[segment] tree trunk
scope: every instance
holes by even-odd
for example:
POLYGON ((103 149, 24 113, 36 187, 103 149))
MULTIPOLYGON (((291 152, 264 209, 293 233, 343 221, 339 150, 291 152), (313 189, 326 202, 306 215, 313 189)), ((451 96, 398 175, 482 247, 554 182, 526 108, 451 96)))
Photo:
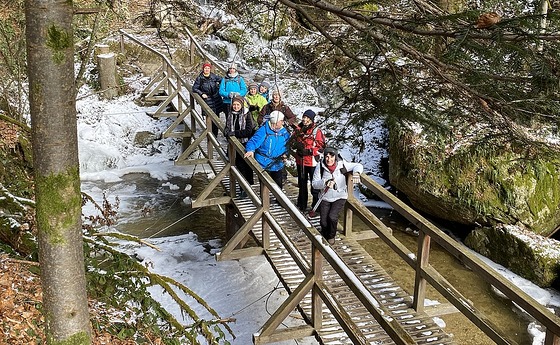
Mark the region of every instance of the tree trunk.
POLYGON ((36 188, 36 210, 44 312, 47 344, 91 344, 91 330, 88 314, 81 222, 81 203, 78 156, 73 55, 72 2, 65 0, 26 0, 26 32, 30 103, 36 188))

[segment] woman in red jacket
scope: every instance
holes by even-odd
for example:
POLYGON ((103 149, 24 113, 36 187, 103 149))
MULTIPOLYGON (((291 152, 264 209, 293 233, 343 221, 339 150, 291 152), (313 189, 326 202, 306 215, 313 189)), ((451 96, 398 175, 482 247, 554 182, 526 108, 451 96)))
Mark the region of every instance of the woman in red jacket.
MULTIPOLYGON (((326 138, 314 121, 316 114, 310 109, 303 112, 302 120, 294 132, 295 157, 297 170, 299 192, 297 202, 297 206, 302 212, 306 212, 308 201, 308 183, 312 180, 314 171, 319 159, 319 155, 324 149, 326 142, 326 138)), ((312 206, 317 203, 319 191, 311 188, 312 200, 312 206)), ((309 216, 314 217, 316 212, 310 211, 309 216)))

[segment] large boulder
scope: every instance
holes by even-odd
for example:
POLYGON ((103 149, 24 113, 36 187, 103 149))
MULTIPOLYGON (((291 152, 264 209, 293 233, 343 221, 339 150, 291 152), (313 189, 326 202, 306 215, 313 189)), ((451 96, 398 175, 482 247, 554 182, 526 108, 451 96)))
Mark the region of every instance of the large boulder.
POLYGON ((560 224, 560 156, 537 153, 531 150, 517 149, 502 143, 476 140, 476 133, 467 140, 447 134, 423 130, 418 127, 392 123, 389 132, 389 183, 405 194, 415 208, 438 218, 464 224, 469 228, 477 227, 466 236, 465 244, 474 250, 539 285, 545 287, 558 284, 560 271, 560 246, 557 241, 545 238, 555 233, 560 224))
POLYGON ((488 226, 499 224, 520 224, 531 231, 546 237, 553 233, 560 225, 560 156, 542 155, 488 142, 481 144, 466 144, 459 147, 455 138, 450 138, 440 134, 415 131, 408 127, 392 125, 390 129, 389 166, 390 183, 407 196, 414 207, 436 217, 464 224, 488 226))

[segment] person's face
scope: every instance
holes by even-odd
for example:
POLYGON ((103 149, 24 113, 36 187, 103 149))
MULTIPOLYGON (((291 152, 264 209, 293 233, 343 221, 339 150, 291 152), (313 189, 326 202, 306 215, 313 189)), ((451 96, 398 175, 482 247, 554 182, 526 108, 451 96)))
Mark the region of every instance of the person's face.
POLYGON ((239 111, 241 109, 242 105, 238 102, 237 101, 232 103, 232 107, 234 111, 239 111))
POLYGON ((280 94, 276 93, 274 93, 273 96, 273 100, 275 103, 279 103, 280 101, 280 94))
POLYGON ((211 68, 210 66, 205 66, 203 69, 203 73, 207 75, 210 74, 211 68))
POLYGON ((236 69, 232 67, 231 66, 228 70, 229 73, 235 73, 236 69))
POLYGON ((274 124, 272 124, 272 128, 275 130, 278 130, 282 128, 284 124, 284 120, 282 119, 283 120, 279 120, 274 124))
POLYGON ((335 164, 336 158, 334 154, 329 152, 325 154, 325 162, 327 166, 331 166, 335 164))
POLYGON ((259 88, 259 92, 262 93, 268 92, 267 91, 268 89, 264 86, 261 85, 259 88))
POLYGON ((257 88, 255 87, 251 87, 249 90, 249 92, 251 95, 255 95, 257 92, 257 88))
POLYGON ((304 126, 309 126, 312 122, 312 121, 309 117, 305 116, 302 117, 302 122, 304 126))

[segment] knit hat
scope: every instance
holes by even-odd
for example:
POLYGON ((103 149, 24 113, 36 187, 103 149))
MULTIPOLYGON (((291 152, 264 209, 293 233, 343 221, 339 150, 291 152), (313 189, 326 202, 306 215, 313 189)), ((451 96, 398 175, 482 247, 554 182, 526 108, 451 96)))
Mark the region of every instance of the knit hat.
POLYGON ((260 86, 262 86, 266 88, 268 91, 270 88, 270 84, 268 82, 264 81, 262 82, 261 82, 260 86))
POLYGON ((332 147, 326 147, 323 152, 324 156, 325 155, 328 153, 333 154, 336 158, 338 155, 338 150, 336 148, 332 147))
POLYGON ((211 69, 212 65, 208 62, 205 62, 202 66, 203 70, 205 67, 210 67, 211 69))
POLYGON ((313 122, 314 120, 314 116, 315 118, 316 114, 313 110, 310 109, 306 110, 303 114, 303 116, 307 117, 313 122))
POLYGON ((279 121, 284 119, 284 115, 282 112, 278 111, 272 111, 270 115, 270 116, 269 120, 271 124, 275 124, 279 121))
POLYGON ((248 86, 250 90, 252 88, 258 89, 258 86, 256 82, 251 82, 251 84, 250 82, 248 86))
POLYGON ((235 62, 231 62, 228 67, 228 69, 233 69, 237 70, 237 64, 235 62))
POLYGON ((239 96, 235 96, 232 100, 232 105, 235 101, 236 102, 243 106, 244 102, 244 101, 243 97, 239 96))

